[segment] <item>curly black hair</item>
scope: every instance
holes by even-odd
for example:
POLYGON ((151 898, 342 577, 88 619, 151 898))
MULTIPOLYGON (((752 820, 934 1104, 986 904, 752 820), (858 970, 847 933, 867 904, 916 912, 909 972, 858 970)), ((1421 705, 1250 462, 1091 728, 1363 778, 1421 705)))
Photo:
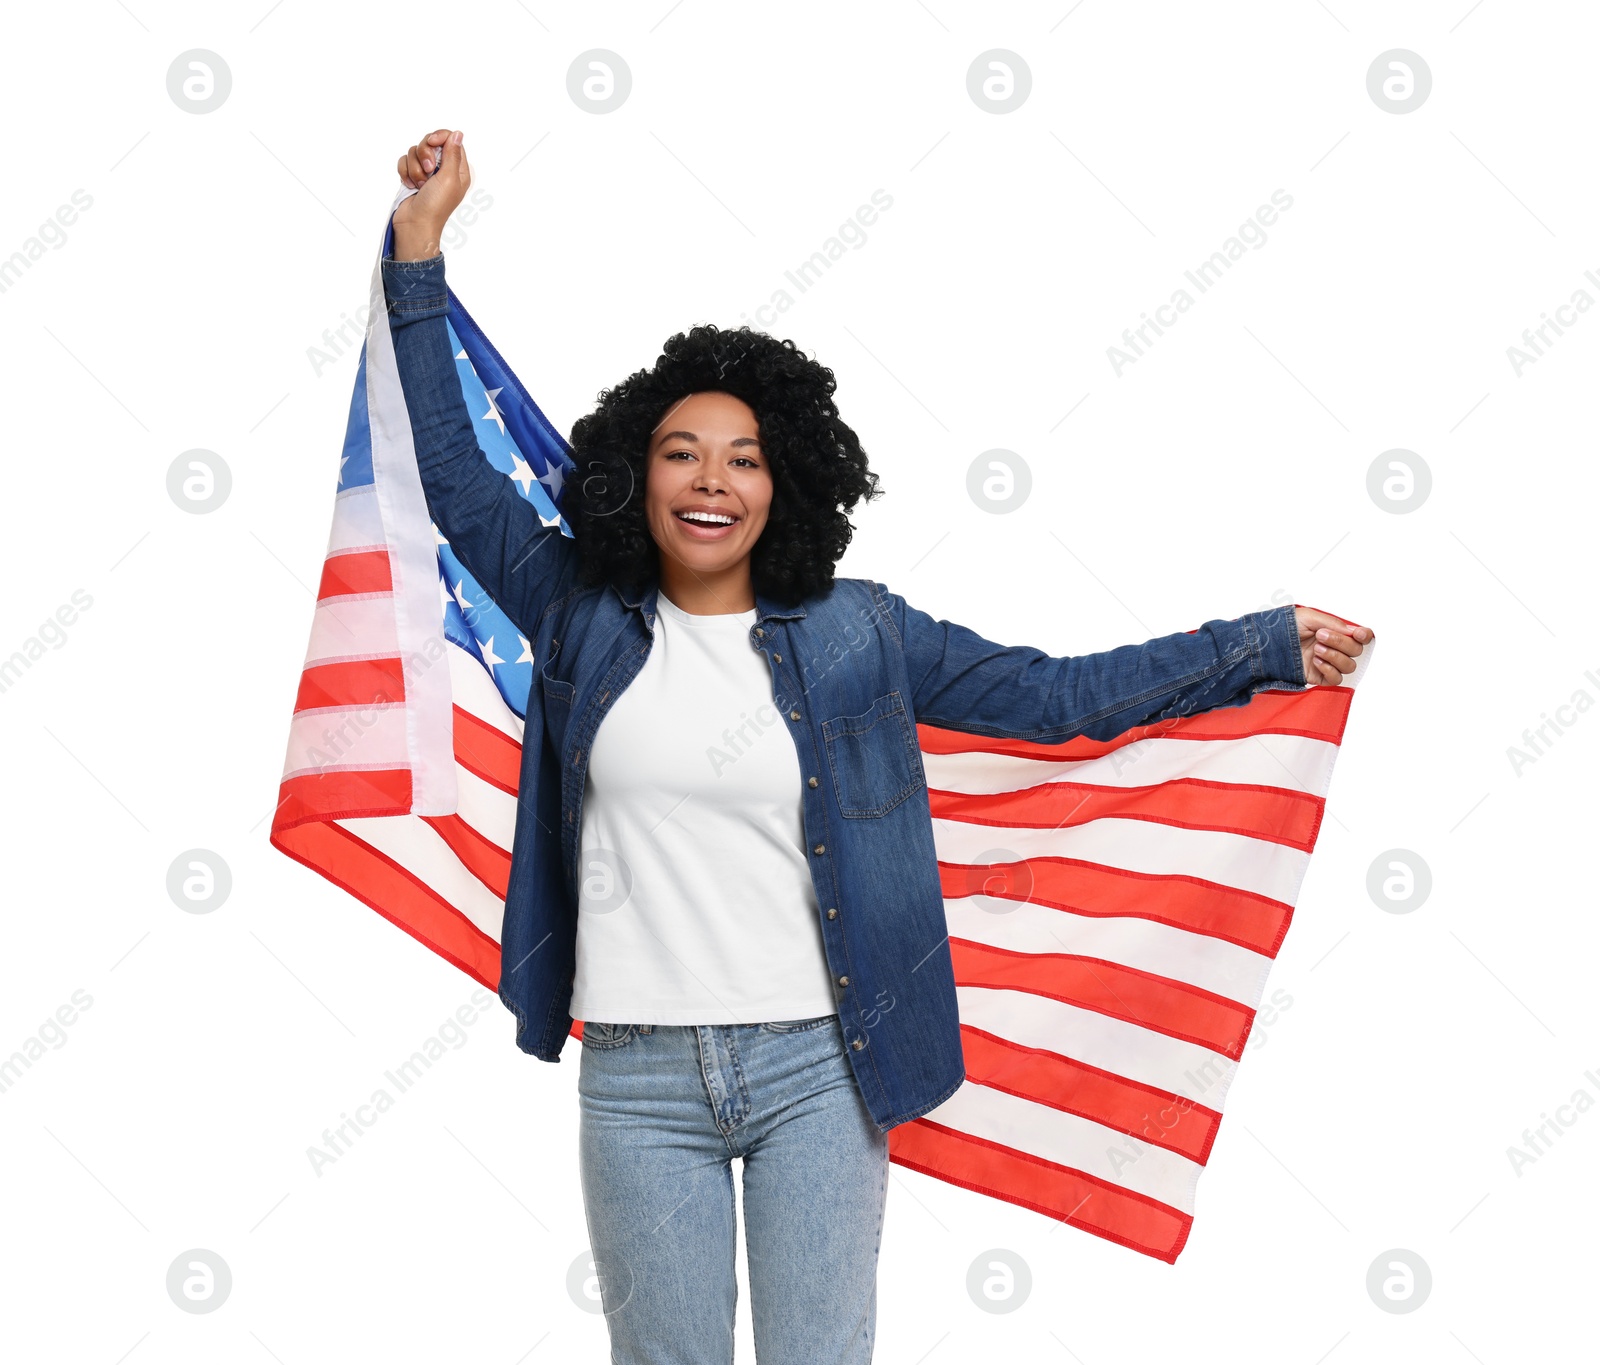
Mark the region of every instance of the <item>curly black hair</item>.
POLYGON ((882 495, 857 435, 841 418, 833 397, 837 383, 833 371, 799 350, 793 343, 744 326, 728 330, 706 323, 669 337, 652 369, 638 371, 599 394, 599 407, 574 423, 570 445, 576 468, 568 477, 562 509, 572 530, 581 583, 641 589, 659 574, 659 552, 648 527, 644 502, 647 448, 652 434, 672 405, 696 392, 721 391, 743 400, 753 410, 773 480, 773 499, 766 524, 750 555, 753 590, 789 606, 829 590, 854 528, 847 515, 859 501, 882 495))

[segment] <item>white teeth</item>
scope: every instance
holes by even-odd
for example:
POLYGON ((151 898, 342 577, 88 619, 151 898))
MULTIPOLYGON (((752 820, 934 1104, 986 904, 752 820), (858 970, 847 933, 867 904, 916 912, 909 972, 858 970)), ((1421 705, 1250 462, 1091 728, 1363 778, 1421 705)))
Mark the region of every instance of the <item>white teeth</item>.
POLYGON ((732 525, 737 519, 723 514, 716 514, 694 511, 677 513, 680 519, 697 521, 713 525, 732 525))

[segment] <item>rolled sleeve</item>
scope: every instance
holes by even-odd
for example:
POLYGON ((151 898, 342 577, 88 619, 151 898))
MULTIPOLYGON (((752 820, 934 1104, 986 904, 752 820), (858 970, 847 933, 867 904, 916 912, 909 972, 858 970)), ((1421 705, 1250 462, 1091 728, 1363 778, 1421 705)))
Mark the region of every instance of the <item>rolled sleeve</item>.
POLYGON ((410 321, 428 317, 445 315, 448 311, 448 293, 445 280, 444 256, 442 252, 433 257, 419 260, 401 261, 386 257, 381 263, 387 311, 398 320, 410 321))
POLYGON ((1260 675, 1252 681, 1251 695, 1262 690, 1278 690, 1304 687, 1307 683, 1294 605, 1290 604, 1268 611, 1250 613, 1256 640, 1255 663, 1260 675))

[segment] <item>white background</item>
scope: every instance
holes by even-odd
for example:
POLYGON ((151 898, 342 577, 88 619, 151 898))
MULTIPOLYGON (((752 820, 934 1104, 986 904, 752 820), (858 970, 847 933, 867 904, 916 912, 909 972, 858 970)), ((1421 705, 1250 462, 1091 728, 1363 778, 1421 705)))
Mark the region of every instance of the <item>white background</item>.
MULTIPOLYGON (((1002 641, 1087 653, 1292 599, 1374 626, 1382 648, 1357 697, 1317 853, 1272 981, 1294 1000, 1248 1050, 1175 1267, 894 1166, 880 1268, 879 1362, 1479 1361, 1486 1365, 1592 1351, 1592 1229, 1600 1116, 1587 1107, 1519 1174, 1507 1151, 1579 1091, 1600 1099, 1590 846, 1598 717, 1588 708, 1519 772, 1507 750, 1577 692, 1600 698, 1592 603, 1595 313, 1580 319, 1519 374, 1506 350, 1600 271, 1594 163, 1596 16, 1578 3, 966 4, 735 4, 187 5, 133 1, 20 9, 9 14, 0 257, 22 251, 78 189, 93 203, 0 293, 11 575, 0 609, 0 659, 21 649, 78 589, 93 601, 0 695, 9 883, 0 988, 0 1058, 21 1047, 79 990, 93 1002, 0 1097, 5 1184, 0 1283, 8 1355, 54 1361, 604 1360, 604 1321, 569 1298, 566 1275, 587 1244, 575 1166, 577 1045, 554 1067, 520 1053, 499 1005, 341 1161, 316 1175, 305 1151, 472 995, 467 977, 266 843, 356 367, 354 348, 317 373, 307 351, 363 302, 404 149, 434 127, 460 127, 488 206, 447 243, 451 284, 565 434, 597 396, 698 320, 734 326, 784 286, 796 302, 768 327, 826 362, 889 495, 864 509, 841 574, 876 577, 920 607, 1002 641), (1280 188, 1294 201, 1250 253, 1119 376, 1106 352, 1280 188), (967 466, 995 446, 1028 462, 1033 495, 1009 516, 987 514, 966 496, 967 466), (191 1247, 223 1257, 234 1289, 216 1313, 185 1315, 166 1295, 167 1266, 191 1247), (1368 1265, 1392 1247, 1424 1258, 1434 1289, 1415 1313, 1382 1313, 1366 1293, 1368 1265), (183 914, 165 889, 172 860, 194 847, 221 855, 234 886, 216 913, 183 914), (590 47, 622 55, 634 89, 615 113, 588 114, 567 95, 567 67, 590 47), (194 447, 220 454, 234 481, 221 509, 192 516, 167 496, 167 468, 194 447), (985 1313, 966 1294, 968 1266, 995 1247, 1025 1259, 1034 1290, 1015 1312, 985 1313), (1367 68, 1392 47, 1420 53, 1434 80, 1422 107, 1397 116, 1368 97, 1367 68), (1014 113, 987 113, 967 94, 967 68, 992 47, 1025 60, 1033 89, 1014 113), (1365 889, 1373 860, 1397 847, 1431 870, 1432 895, 1410 914, 1384 913, 1365 889), (894 203, 809 293, 783 279, 880 188, 894 203), (197 47, 226 60, 232 93, 202 116, 168 96, 173 59, 197 47), (1367 469, 1395 447, 1427 463, 1433 492, 1405 515, 1368 496, 1367 469)), ((740 1359, 753 1360, 741 1287, 740 1359)))

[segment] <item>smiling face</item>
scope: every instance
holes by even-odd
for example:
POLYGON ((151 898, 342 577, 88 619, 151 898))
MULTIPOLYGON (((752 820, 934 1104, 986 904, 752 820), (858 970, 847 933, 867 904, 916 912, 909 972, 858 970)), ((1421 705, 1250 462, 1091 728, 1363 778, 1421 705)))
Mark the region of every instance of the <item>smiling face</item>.
POLYGON ((770 467, 760 442, 756 413, 742 400, 717 390, 691 394, 670 407, 652 432, 646 454, 646 514, 650 532, 660 551, 662 586, 672 600, 689 609, 681 598, 690 596, 694 584, 718 590, 722 601, 748 597, 749 555, 765 527, 774 489, 770 467))

